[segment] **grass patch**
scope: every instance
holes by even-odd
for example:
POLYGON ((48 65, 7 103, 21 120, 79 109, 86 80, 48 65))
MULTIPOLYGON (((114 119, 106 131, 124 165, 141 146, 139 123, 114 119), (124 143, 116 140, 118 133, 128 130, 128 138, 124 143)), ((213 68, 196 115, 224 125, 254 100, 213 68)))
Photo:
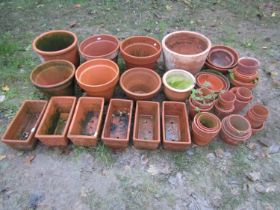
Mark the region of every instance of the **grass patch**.
POLYGON ((99 160, 104 163, 106 167, 110 167, 114 164, 115 160, 110 149, 108 149, 102 142, 100 143, 99 143, 95 149, 95 157, 99 160))

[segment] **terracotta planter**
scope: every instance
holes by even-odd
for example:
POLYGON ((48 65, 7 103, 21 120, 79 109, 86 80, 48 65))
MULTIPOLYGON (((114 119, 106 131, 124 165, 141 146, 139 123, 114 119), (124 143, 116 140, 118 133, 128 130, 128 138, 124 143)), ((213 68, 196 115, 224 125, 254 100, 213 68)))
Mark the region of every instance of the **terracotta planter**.
MULTIPOLYGON (((250 93, 249 95, 248 93, 250 92, 246 91, 250 89, 246 88, 248 89, 244 92, 248 92, 246 93, 245 94, 242 90, 237 97, 236 93, 239 88, 241 88, 241 87, 234 87, 233 89, 232 87, 230 91, 236 95, 236 99, 234 103, 234 106, 235 108, 233 113, 239 113, 252 101, 253 97, 252 97, 246 101, 239 100, 241 99, 239 98, 246 99, 244 98, 249 98, 250 93)), ((242 87, 242 89, 243 88, 245 87, 242 87)))
POLYGON ((72 32, 64 30, 54 30, 43 33, 35 38, 32 44, 33 50, 37 53, 40 58, 42 62, 50 60, 55 60, 59 59, 62 60, 66 60, 72 63, 77 67, 79 66, 80 62, 79 54, 78 49, 78 39, 76 35, 72 32))
POLYGON ((210 50, 207 60, 211 64, 220 68, 229 68, 234 64, 235 60, 234 56, 230 51, 223 49, 212 49, 214 50, 210 50))
POLYGON ((231 109, 234 107, 234 103, 236 99, 236 98, 235 94, 230 91, 225 91, 227 92, 220 93, 218 97, 218 101, 219 107, 220 107, 226 110, 231 109))
POLYGON ((51 98, 39 126, 35 136, 37 138, 44 144, 50 146, 67 146, 68 142, 67 133, 76 104, 76 97, 62 97, 57 96, 51 98))
POLYGON ((253 95, 251 90, 245 87, 239 87, 236 92, 236 97, 238 100, 248 102, 246 101, 251 101, 253 97, 253 95))
POLYGON ((194 105, 193 100, 192 98, 189 98, 189 114, 191 119, 193 119, 196 114, 198 113, 207 112, 211 112, 213 110, 214 104, 213 102, 210 107, 204 108, 197 105, 194 105))
POLYGON ((262 126, 267 119, 268 117, 269 112, 267 108, 264 106, 260 104, 256 104, 251 108, 249 109, 246 115, 246 118, 250 121, 252 128, 258 128, 262 126))
POLYGON ((134 100, 149 100, 156 96, 160 90, 161 86, 161 79, 159 75, 154 71, 150 69, 138 67, 139 68, 133 68, 128 70, 123 73, 120 79, 120 85, 121 87, 128 97, 134 100))
POLYGON ((133 103, 134 102, 130 100, 118 99, 111 99, 110 102, 107 112, 101 139, 103 140, 104 144, 112 149, 124 149, 128 146, 129 142, 130 131, 132 115, 133 103))
POLYGON ((238 71, 242 72, 240 73, 249 74, 253 74, 258 70, 260 66, 260 62, 256 59, 251 57, 243 57, 238 60, 238 66, 237 64, 238 71))
POLYGON ((74 84, 75 66, 71 63, 67 61, 63 60, 52 60, 39 65, 33 69, 32 73, 30 75, 30 79, 34 86, 48 96, 69 96, 74 94, 74 84))
POLYGON ((256 86, 258 83, 258 78, 251 82, 242 82, 236 79, 233 73, 230 73, 229 76, 230 83, 231 83, 233 87, 246 87, 250 89, 251 90, 256 87, 256 86))
POLYGON ((199 88, 192 92, 191 96, 190 96, 193 105, 203 109, 208 109, 209 107, 213 107, 214 102, 216 97, 216 93, 215 95, 214 91, 210 90, 207 88, 199 88))
POLYGON ((110 60, 106 59, 93 59, 95 60, 90 60, 80 65, 76 72, 75 76, 78 83, 81 88, 86 92, 88 96, 103 97, 108 101, 112 96, 119 79, 119 69, 118 65, 114 62, 110 60))
POLYGON ((135 116, 134 123, 133 142, 134 146, 138 149, 148 149, 153 150, 157 149, 160 143, 161 138, 160 135, 160 105, 158 102, 144 101, 137 101, 135 116))
POLYGON ((156 67, 156 63, 160 56, 161 52, 161 45, 159 41, 151 37, 145 36, 131 36, 121 42, 120 49, 121 54, 126 64, 126 68, 128 69, 136 67, 142 67, 151 69, 155 69, 156 67))
POLYGON ((231 109, 225 109, 219 105, 218 101, 217 100, 214 104, 214 113, 221 119, 222 119, 227 116, 233 113, 235 109, 235 108, 233 105, 231 109))
MULTIPOLYGON (((196 81, 193 75, 190 73, 184 70, 177 69, 173 69, 173 70, 168 71, 164 74, 162 79, 164 86, 164 93, 167 99, 175 101, 185 101, 189 96, 196 83, 196 81), (173 84, 169 83, 169 79, 173 77, 175 76, 180 77, 186 81, 190 81, 190 84, 186 87, 179 88, 175 88, 171 86, 173 84)), ((181 81, 174 81, 174 83, 179 82, 181 81)), ((181 82, 184 82, 182 79, 181 82)))
POLYGON ((239 72, 237 68, 234 68, 233 70, 233 74, 235 79, 241 82, 247 83, 251 83, 252 82, 258 78, 258 71, 257 71, 253 74, 244 74, 239 72))
POLYGON ((15 116, 8 126, 5 132, 2 137, 2 142, 16 149, 23 150, 32 150, 38 141, 35 137, 35 133, 46 108, 47 104, 47 101, 41 100, 25 100, 17 112, 15 116))
POLYGON ((104 105, 104 98, 86 97, 80 97, 75 110, 69 129, 67 137, 76 145, 89 147, 97 145, 98 139, 100 136, 100 132, 103 113, 104 105))
POLYGON ((172 102, 164 101, 162 104, 162 117, 163 139, 163 148, 167 150, 179 151, 183 151, 187 149, 191 144, 191 139, 190 135, 189 124, 186 106, 185 103, 181 102, 172 102))
POLYGON ((82 57, 86 60, 90 60, 99 58, 108 59, 117 62, 117 58, 120 44, 118 38, 114 36, 107 34, 100 34, 98 35, 94 35, 89 37, 82 41, 79 47, 79 51, 82 57))
POLYGON ((211 41, 205 36, 199 33, 190 31, 177 31, 169 34, 164 37, 162 41, 165 65, 168 70, 173 69, 183 69, 195 74, 200 71, 204 64, 208 54, 211 47, 211 41))

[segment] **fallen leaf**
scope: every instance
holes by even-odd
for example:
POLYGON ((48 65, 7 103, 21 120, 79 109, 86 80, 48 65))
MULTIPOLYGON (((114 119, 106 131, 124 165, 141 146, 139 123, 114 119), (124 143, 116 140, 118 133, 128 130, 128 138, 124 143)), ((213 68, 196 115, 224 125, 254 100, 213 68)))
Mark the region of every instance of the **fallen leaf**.
POLYGON ((31 164, 34 159, 35 159, 36 155, 30 155, 32 156, 28 156, 26 160, 27 163, 30 164, 31 164))
POLYGON ((221 158, 224 156, 224 151, 220 148, 219 148, 215 150, 215 153, 216 157, 221 158))
POLYGON ((79 4, 75 4, 74 7, 76 8, 80 8, 82 6, 79 4))
POLYGON ((166 5, 166 9, 169 11, 172 10, 172 6, 168 5, 166 5))
POLYGON ((4 158, 5 160, 7 156, 5 155, 0 155, 0 161, 4 160, 4 158))
POLYGON ((2 90, 6 92, 7 92, 11 89, 7 86, 9 85, 4 85, 3 87, 2 85, 2 90))
POLYGON ((248 174, 247 175, 248 179, 249 179, 254 182, 260 180, 261 175, 260 172, 252 172, 248 174))
POLYGON ((271 15, 271 17, 275 17, 276 15, 276 13, 274 11, 271 15))

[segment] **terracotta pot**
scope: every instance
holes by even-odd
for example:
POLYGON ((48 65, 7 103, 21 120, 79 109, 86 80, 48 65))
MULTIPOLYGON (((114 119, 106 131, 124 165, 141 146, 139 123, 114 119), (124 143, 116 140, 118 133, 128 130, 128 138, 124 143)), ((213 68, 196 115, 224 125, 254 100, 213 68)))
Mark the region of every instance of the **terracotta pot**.
POLYGON ((55 60, 59 59, 62 60, 66 60, 72 63, 77 67, 79 66, 80 62, 79 54, 78 49, 78 39, 76 35, 72 32, 64 30, 54 30, 43 33, 35 38, 32 44, 33 50, 37 53, 40 58, 42 62, 50 60, 55 60))
POLYGON ((260 104, 256 104, 251 108, 249 109, 246 115, 246 118, 250 121, 252 128, 258 128, 262 126, 263 124, 267 119, 269 111, 268 110, 266 107, 260 104))
POLYGON ((23 150, 31 150, 36 146, 37 140, 35 137, 35 133, 46 108, 47 104, 47 101, 41 100, 25 100, 17 112, 15 116, 8 126, 5 132, 2 137, 2 142, 16 149, 23 150))
POLYGON ((79 85, 87 94, 89 96, 104 97, 108 101, 112 96, 119 79, 119 69, 118 65, 114 62, 110 60, 106 59, 93 59, 95 60, 90 60, 80 65, 76 72, 75 76, 77 81, 79 85))
POLYGON ((37 138, 44 144, 50 146, 67 146, 68 142, 67 133, 76 104, 76 97, 57 96, 51 98, 41 121, 35 136, 37 138))
POLYGON ((196 114, 198 113, 207 112, 211 112, 214 106, 214 103, 212 103, 212 105, 210 107, 206 108, 200 107, 196 105, 194 105, 192 98, 189 98, 189 114, 191 119, 193 119, 196 114))
POLYGON ((260 127, 256 128, 252 128, 252 135, 254 135, 260 132, 264 129, 265 124, 263 123, 260 127))
POLYGON ((129 142, 130 131, 131 123, 132 116, 133 102, 132 100, 116 99, 111 99, 110 102, 108 109, 102 133, 102 137, 101 138, 105 145, 115 150, 124 149, 128 146, 129 142))
POLYGON ((246 74, 253 74, 258 70, 260 66, 260 62, 256 59, 251 57, 243 57, 238 60, 238 64, 237 67, 239 72, 246 74))
POLYGON ((138 67, 139 68, 133 68, 128 70, 123 73, 120 79, 120 85, 121 87, 128 97, 134 100, 149 100, 156 96, 160 90, 161 86, 161 79, 159 75, 154 71, 150 69, 138 67))
POLYGON ((255 117, 254 114, 252 114, 251 110, 248 110, 247 114, 245 116, 250 122, 252 128, 257 128, 261 126, 263 123, 264 125, 264 121, 266 120, 261 120, 255 117))
POLYGON ((234 63, 235 62, 235 58, 233 54, 229 51, 225 49, 211 49, 207 58, 207 61, 211 64, 218 67, 219 68, 231 68, 231 67, 234 63))
POLYGON ((229 77, 230 83, 231 83, 233 87, 246 87, 250 89, 251 91, 258 83, 258 77, 257 79, 253 81, 248 83, 249 82, 242 82, 236 79, 233 74, 230 74, 229 77))
POLYGON ((241 82, 247 83, 251 83, 252 82, 258 78, 258 71, 257 71, 253 74, 250 75, 246 74, 240 73, 237 68, 234 68, 233 70, 233 74, 235 79, 241 82))
POLYGON ((247 105, 248 104, 252 101, 253 97, 254 96, 250 97, 250 91, 247 87, 246 89, 248 90, 241 90, 238 96, 236 94, 238 89, 241 88, 245 88, 243 87, 234 87, 229 90, 236 95, 236 99, 234 103, 234 106, 235 108, 233 113, 240 113, 247 105), (246 101, 244 101, 245 98, 249 99, 246 101), (243 101, 239 99, 242 98, 243 100, 243 101))
POLYGON ((75 110, 69 129, 67 137, 76 145, 89 147, 97 145, 98 139, 100 136, 100 132, 103 113, 104 105, 104 98, 90 97, 80 97, 75 110))
POLYGON ((226 110, 231 109, 232 109, 233 106, 234 108, 234 103, 236 99, 236 98, 235 94, 230 91, 225 91, 227 92, 220 93, 218 97, 218 101, 219 107, 220 107, 226 110))
POLYGON ((236 92, 236 97, 238 100, 247 102, 252 100, 253 96, 252 91, 249 89, 245 87, 239 87, 236 92))
POLYGON ((156 63, 160 56, 161 52, 161 45, 159 41, 151 37, 145 36, 131 36, 121 42, 120 49, 121 54, 126 64, 126 68, 128 69, 136 67, 142 67, 151 69, 155 69, 156 67, 156 63))
POLYGON ((231 114, 232 114, 235 109, 235 108, 233 105, 231 109, 225 109, 222 107, 220 107, 218 102, 217 100, 214 104, 214 111, 217 116, 221 119, 222 119, 227 116, 231 114))
POLYGON ((165 65, 168 70, 173 69, 183 69, 195 74, 200 71, 204 64, 208 54, 211 47, 211 41, 207 37, 202 34, 196 32, 188 31, 177 31, 169 34, 164 37, 162 41, 165 65))
POLYGON ((197 92, 193 92, 190 97, 192 100, 192 104, 195 106, 199 107, 203 109, 207 109, 208 108, 213 107, 213 106, 216 96, 213 91, 208 89, 209 88, 200 88, 195 91, 197 92), (197 100, 200 98, 202 98, 202 100, 197 100))
POLYGON ((173 69, 168 71, 164 74, 162 79, 164 86, 164 93, 166 97, 168 100, 179 101, 185 101, 189 96, 196 83, 196 81, 193 75, 190 73, 184 70, 177 69, 173 69), (169 84, 168 79, 173 76, 179 76, 188 80, 192 82, 189 86, 182 89, 177 89, 173 87, 169 84))
POLYGON ((133 143, 136 148, 139 149, 148 149, 153 150, 157 149, 160 143, 161 138, 160 133, 160 103, 156 102, 146 101, 137 101, 134 122, 133 143))
POLYGON ((74 94, 74 84, 75 66, 71 63, 67 61, 63 60, 52 60, 39 65, 33 69, 32 73, 30 75, 30 79, 34 86, 48 96, 69 96, 74 94))
POLYGON ((191 139, 190 135, 189 124, 186 106, 185 103, 181 102, 174 102, 164 101, 162 104, 162 117, 163 139, 163 148, 167 150, 179 151, 183 151, 187 149, 191 144, 191 139))
POLYGON ((94 35, 86 38, 86 39, 82 41, 79 47, 79 51, 82 57, 86 60, 90 60, 99 58, 108 59, 117 62, 117 58, 120 44, 118 38, 114 36, 107 34, 97 34, 99 35, 94 35))

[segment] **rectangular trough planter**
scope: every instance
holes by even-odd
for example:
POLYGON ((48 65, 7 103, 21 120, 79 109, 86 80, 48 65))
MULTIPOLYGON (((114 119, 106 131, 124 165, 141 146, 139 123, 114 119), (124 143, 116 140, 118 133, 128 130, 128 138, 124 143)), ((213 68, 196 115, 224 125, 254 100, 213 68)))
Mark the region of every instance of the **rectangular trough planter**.
POLYGON ((163 147, 167 150, 182 151, 186 150, 191 144, 190 128, 189 127, 188 116, 186 107, 186 103, 180 102, 164 101, 162 107, 163 105, 162 112, 162 117, 163 139, 163 147))
POLYGON ((43 100, 26 100, 21 106, 17 112, 15 116, 7 128, 7 129, 2 138, 2 142, 16 149, 23 150, 32 150, 36 144, 37 140, 35 136, 36 131, 41 120, 47 105, 47 101, 43 100))
POLYGON ((111 99, 110 102, 107 112, 107 113, 102 134, 102 139, 105 145, 111 148, 112 149, 123 149, 127 147, 129 143, 129 139, 131 123, 133 106, 133 101, 131 100, 117 99, 111 99))
POLYGON ((133 143, 136 148, 141 149, 148 149, 153 150, 157 149, 160 143, 160 105, 158 102, 146 101, 137 101, 135 116, 134 122, 133 143))
POLYGON ((51 146, 66 146, 68 143, 67 133, 71 120, 75 107, 76 101, 76 97, 56 96, 58 97, 52 97, 50 100, 45 113, 35 136, 37 138, 44 144, 51 146))
POLYGON ((92 146, 96 146, 98 141, 101 125, 104 106, 104 98, 92 97, 80 97, 75 110, 75 111, 68 133, 68 138, 76 145, 81 146, 85 146, 89 147, 92 146))

